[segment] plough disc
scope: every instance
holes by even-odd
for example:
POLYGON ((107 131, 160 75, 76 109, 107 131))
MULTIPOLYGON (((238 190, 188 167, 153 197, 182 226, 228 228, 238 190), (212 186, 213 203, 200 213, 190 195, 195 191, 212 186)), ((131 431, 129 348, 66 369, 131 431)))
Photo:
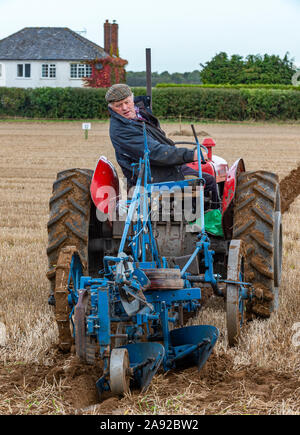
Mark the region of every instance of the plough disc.
MULTIPOLYGON (((245 318, 245 302, 241 293, 242 285, 234 284, 227 284, 226 312, 228 340, 229 346, 234 347, 237 343, 245 318)), ((230 244, 229 255, 228 259, 227 280, 232 281, 240 282, 244 281, 244 261, 245 255, 243 242, 240 240, 232 240, 230 244)))
POLYGON ((127 348, 116 348, 111 351, 110 360, 110 388, 112 393, 117 394, 126 394, 129 390, 130 377, 129 364, 129 356, 127 348))

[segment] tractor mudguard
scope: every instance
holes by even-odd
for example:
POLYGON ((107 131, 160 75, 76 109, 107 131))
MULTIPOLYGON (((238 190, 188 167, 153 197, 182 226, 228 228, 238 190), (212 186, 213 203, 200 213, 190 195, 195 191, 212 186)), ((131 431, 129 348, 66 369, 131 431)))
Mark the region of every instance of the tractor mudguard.
POLYGON ((228 171, 224 187, 222 205, 222 225, 225 238, 230 239, 232 238, 233 216, 234 197, 235 197, 237 183, 237 179, 241 172, 245 172, 245 165, 243 159, 238 159, 228 171))
POLYGON ((112 217, 118 202, 120 189, 118 175, 116 170, 112 163, 105 157, 101 156, 98 162, 95 170, 93 176, 90 188, 90 191, 93 202, 98 210, 109 218, 112 217))

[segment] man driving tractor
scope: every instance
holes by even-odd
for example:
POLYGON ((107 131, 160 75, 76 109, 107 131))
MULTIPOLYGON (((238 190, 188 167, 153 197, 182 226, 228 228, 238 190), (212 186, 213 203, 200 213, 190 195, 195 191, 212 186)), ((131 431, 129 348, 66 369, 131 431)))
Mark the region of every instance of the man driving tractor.
MULTIPOLYGON (((145 122, 149 153, 149 157, 151 169, 152 182, 155 183, 184 180, 188 176, 198 177, 198 172, 187 166, 187 164, 198 160, 197 153, 197 149, 193 150, 186 148, 180 148, 176 147, 173 141, 167 137, 164 131, 160 128, 160 124, 157 118, 152 114, 150 110, 145 108, 143 101, 135 103, 134 96, 129 86, 125 84, 116 84, 109 88, 105 96, 111 117, 110 122, 110 137, 115 150, 117 161, 127 179, 129 188, 136 184, 137 175, 134 170, 132 164, 138 163, 140 158, 144 156, 144 147, 143 124, 145 122)), ((211 203, 210 208, 215 209, 219 209, 219 199, 215 177, 209 174, 203 173, 202 175, 205 182, 205 196, 211 191, 211 203)), ((207 154, 202 150, 204 159, 207 160, 207 154)))

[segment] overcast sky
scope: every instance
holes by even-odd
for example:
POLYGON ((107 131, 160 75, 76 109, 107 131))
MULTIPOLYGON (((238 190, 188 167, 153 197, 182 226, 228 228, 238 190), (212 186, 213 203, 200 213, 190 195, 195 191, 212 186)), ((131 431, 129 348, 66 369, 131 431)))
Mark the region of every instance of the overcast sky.
POLYGON ((76 31, 86 30, 85 37, 103 47, 103 24, 106 19, 116 20, 119 25, 119 42, 120 56, 128 60, 127 70, 141 71, 145 69, 145 48, 152 48, 152 71, 184 72, 199 69, 200 65, 208 61, 217 53, 224 51, 231 55, 238 54, 245 56, 249 54, 277 54, 283 57, 287 50, 300 68, 300 0, 145 0, 60 0, 0 0, 0 40, 26 27, 68 27, 76 31))

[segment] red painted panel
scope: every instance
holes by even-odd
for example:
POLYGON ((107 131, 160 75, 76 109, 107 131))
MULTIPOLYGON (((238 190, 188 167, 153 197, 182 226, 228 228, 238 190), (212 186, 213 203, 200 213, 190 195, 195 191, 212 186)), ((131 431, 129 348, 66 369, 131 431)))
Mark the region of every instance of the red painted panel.
POLYGON ((226 181, 224 187, 223 197, 222 204, 222 213, 224 214, 227 209, 234 198, 236 189, 237 179, 237 178, 240 173, 245 171, 245 168, 244 163, 242 159, 238 159, 229 170, 227 176, 226 181))
MULTIPOLYGON (((202 172, 208 173, 209 174, 215 176, 215 172, 213 163, 212 162, 208 162, 204 165, 203 163, 202 166, 202 172)), ((197 171, 199 170, 198 162, 191 162, 193 163, 189 163, 185 166, 187 166, 197 171)))
POLYGON ((97 164, 93 177, 90 189, 92 199, 94 203, 98 210, 105 214, 112 215, 116 207, 117 203, 119 199, 119 181, 117 173, 112 163, 105 157, 101 156, 97 164))

